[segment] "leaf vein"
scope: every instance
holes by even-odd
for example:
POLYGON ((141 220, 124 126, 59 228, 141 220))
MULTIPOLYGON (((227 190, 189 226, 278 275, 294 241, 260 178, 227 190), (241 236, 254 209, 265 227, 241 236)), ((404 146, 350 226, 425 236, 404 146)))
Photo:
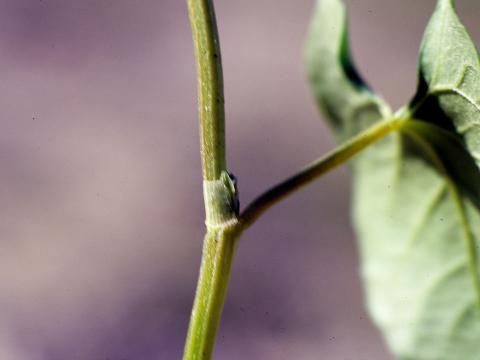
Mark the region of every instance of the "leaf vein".
POLYGON ((455 94, 463 98, 473 106, 474 106, 477 111, 480 112, 480 105, 471 97, 461 90, 457 88, 448 87, 444 86, 438 86, 433 88, 430 92, 431 95, 453 94, 455 94))
POLYGON ((407 243, 407 248, 411 248, 415 244, 419 237, 423 228, 426 224, 429 217, 435 209, 438 204, 447 191, 448 189, 448 183, 446 179, 442 178, 443 181, 439 184, 438 188, 433 192, 431 197, 424 208, 419 217, 412 230, 407 243))

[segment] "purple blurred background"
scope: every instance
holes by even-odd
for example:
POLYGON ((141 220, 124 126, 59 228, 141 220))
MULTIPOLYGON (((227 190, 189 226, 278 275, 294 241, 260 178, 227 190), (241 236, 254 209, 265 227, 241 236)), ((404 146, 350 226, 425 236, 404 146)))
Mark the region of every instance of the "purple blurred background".
MULTIPOLYGON (((180 359, 198 271, 204 226, 198 136, 195 69, 185 1, 175 0, 0 0, 0 157, 1 161, 0 262, 0 360, 127 360, 180 359)), ((364 312, 355 241, 349 221, 349 181, 346 169, 328 176, 272 210, 243 237, 238 253, 214 359, 391 360, 377 331, 364 312)), ((334 146, 331 135, 317 113, 305 80, 301 54, 307 26, 314 1, 268 0, 223 1, 216 2, 224 61, 229 168, 238 176, 243 205, 272 183, 278 181, 334 146)), ((422 32, 434 5, 434 0, 349 0, 354 57, 366 78, 395 108, 407 102, 415 89, 417 52, 422 32)), ((459 11, 475 38, 480 41, 480 5, 474 0, 458 0, 459 11)))

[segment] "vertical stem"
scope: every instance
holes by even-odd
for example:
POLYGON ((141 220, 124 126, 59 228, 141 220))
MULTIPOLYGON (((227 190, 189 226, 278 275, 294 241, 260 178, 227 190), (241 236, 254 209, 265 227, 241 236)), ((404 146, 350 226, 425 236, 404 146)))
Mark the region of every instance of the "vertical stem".
POLYGON ((223 82, 220 47, 214 9, 212 0, 188 0, 188 7, 195 50, 198 78, 199 105, 202 161, 203 176, 204 180, 216 180, 226 168, 225 151, 225 120, 223 82))
POLYGON ((235 249, 235 243, 241 232, 237 218, 237 196, 234 183, 226 171, 223 79, 218 34, 213 4, 213 0, 187 0, 196 58, 198 77, 201 152, 207 232, 205 236, 200 273, 184 351, 184 360, 207 360, 211 358, 228 285, 235 249))
POLYGON ((190 325, 185 347, 184 360, 207 360, 211 358, 227 289, 233 259, 235 250, 236 239, 240 236, 240 232, 233 228, 228 229, 220 229, 208 231, 205 237, 201 269, 198 283, 196 296, 191 318, 190 325))

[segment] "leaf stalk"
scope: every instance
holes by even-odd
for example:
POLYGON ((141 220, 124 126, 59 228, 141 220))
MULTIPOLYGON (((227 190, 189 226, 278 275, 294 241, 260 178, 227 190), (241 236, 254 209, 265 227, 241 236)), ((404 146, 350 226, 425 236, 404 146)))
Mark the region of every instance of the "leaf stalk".
POLYGON ((402 118, 392 118, 394 119, 383 120, 355 136, 327 154, 323 157, 313 162, 305 167, 296 174, 277 184, 265 192, 253 201, 243 212, 240 217, 240 221, 244 228, 251 226, 262 214, 275 204, 348 161, 363 150, 393 132, 401 129, 407 120, 402 118))

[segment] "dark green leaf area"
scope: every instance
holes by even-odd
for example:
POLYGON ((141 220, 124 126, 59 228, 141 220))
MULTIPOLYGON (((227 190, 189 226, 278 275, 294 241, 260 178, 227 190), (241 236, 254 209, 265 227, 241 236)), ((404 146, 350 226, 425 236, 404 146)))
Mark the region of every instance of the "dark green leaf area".
POLYGON ((462 194, 466 197, 480 210, 480 171, 475 161, 466 148, 461 138, 453 133, 427 122, 421 121, 409 121, 405 126, 403 130, 407 135, 404 139, 404 143, 402 148, 405 156, 417 156, 422 158, 431 166, 438 171, 440 176, 448 176, 458 188, 462 194), (411 139, 408 134, 415 134, 426 142, 441 163, 437 164, 432 161, 432 154, 429 154, 415 143, 415 139, 411 139))

